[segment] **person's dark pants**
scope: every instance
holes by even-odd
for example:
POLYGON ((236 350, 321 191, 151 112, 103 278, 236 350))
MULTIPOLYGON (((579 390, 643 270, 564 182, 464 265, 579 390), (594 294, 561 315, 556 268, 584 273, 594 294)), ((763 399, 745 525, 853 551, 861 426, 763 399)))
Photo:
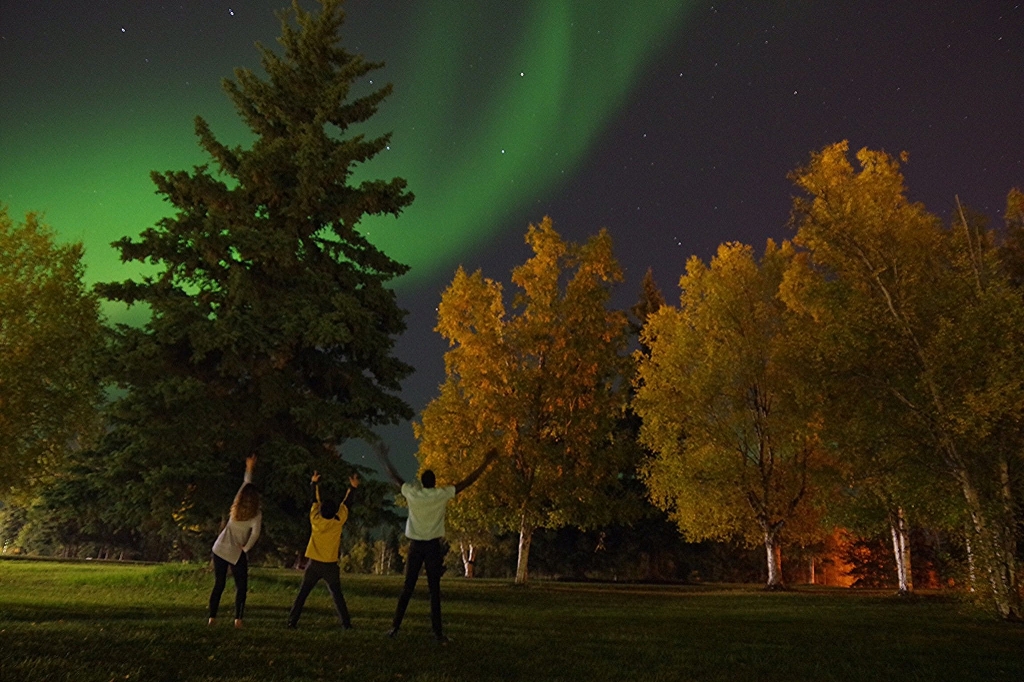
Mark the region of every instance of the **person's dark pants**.
POLYGON ((306 600, 313 587, 322 579, 325 583, 332 597, 339 620, 345 628, 351 628, 351 620, 341 588, 340 579, 340 569, 337 562, 327 563, 311 559, 305 570, 303 580, 290 612, 288 622, 289 626, 293 627, 297 624, 306 600))
POLYGON ((433 631, 436 636, 442 635, 440 580, 443 570, 443 552, 439 538, 425 541, 411 540, 406 566, 404 587, 398 602, 393 622, 393 629, 397 630, 400 626, 420 573, 421 568, 425 567, 431 603, 431 622, 433 631))
POLYGON ((209 612, 210 618, 217 618, 220 600, 225 587, 227 573, 230 565, 236 589, 235 602, 235 619, 239 620, 243 618, 247 591, 247 581, 248 569, 246 552, 242 552, 238 561, 233 565, 226 560, 214 554, 213 556, 215 581, 214 587, 211 593, 209 603, 209 612))

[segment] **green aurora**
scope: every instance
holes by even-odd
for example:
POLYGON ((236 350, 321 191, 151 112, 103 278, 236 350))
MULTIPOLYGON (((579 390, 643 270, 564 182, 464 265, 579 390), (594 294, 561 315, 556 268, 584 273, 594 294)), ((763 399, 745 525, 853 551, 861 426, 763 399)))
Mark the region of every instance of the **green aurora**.
MULTIPOLYGON (((357 170, 358 177, 406 177, 417 201, 399 218, 374 218, 363 223, 365 233, 394 258, 413 267, 400 283, 403 288, 442 274, 501 227, 504 216, 551 191, 574 172, 599 134, 618 112, 656 51, 680 27, 690 5, 687 0, 640 2, 626 13, 622 4, 608 0, 575 3, 534 0, 510 9, 501 2, 481 4, 475 14, 457 0, 437 0, 415 4, 415 15, 384 40, 367 35, 348 36, 357 9, 350 5, 341 44, 371 59, 387 62, 372 78, 395 83, 395 92, 365 130, 348 131, 370 135, 393 132, 391 149, 357 170)), ((250 139, 220 88, 219 77, 179 85, 196 74, 172 59, 150 68, 137 65, 95 75, 95 65, 61 64, 67 79, 49 87, 49 99, 20 88, 6 94, 0 113, 0 197, 17 220, 28 211, 39 211, 64 240, 84 242, 88 281, 122 280, 138 274, 122 263, 110 243, 126 235, 134 236, 169 212, 148 177, 151 170, 185 169, 206 162, 192 132, 192 117, 202 115, 222 140, 245 144, 250 139)), ((203 75, 218 67, 220 77, 230 76, 233 66, 245 66, 262 75, 255 47, 246 54, 216 54, 201 65, 203 75)), ((268 15, 248 41, 276 46, 277 20, 268 15)), ((137 43, 138 51, 161 49, 151 44, 137 43)))

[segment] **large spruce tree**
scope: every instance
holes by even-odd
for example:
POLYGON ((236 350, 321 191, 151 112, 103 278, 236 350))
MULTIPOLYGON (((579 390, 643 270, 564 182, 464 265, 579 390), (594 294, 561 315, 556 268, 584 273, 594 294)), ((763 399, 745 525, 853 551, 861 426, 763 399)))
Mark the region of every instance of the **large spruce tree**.
POLYGON ((241 68, 223 86, 255 139, 249 148, 220 143, 202 117, 195 118, 196 134, 213 163, 185 171, 152 173, 153 181, 176 212, 139 236, 115 242, 123 261, 140 261, 156 267, 152 276, 97 286, 108 300, 147 306, 152 316, 144 327, 119 327, 114 375, 125 392, 112 413, 119 433, 109 462, 158 492, 152 504, 172 514, 182 526, 228 505, 246 453, 259 452, 268 495, 286 509, 313 467, 327 468, 343 440, 370 437, 372 427, 412 417, 410 408, 396 394, 412 368, 393 356, 394 337, 404 330, 404 315, 388 282, 408 270, 370 243, 358 229, 364 215, 398 214, 414 200, 402 178, 354 182, 353 169, 385 149, 390 135, 369 139, 351 129, 372 117, 392 86, 373 88, 367 75, 382 66, 340 47, 339 30, 345 20, 340 0, 322 0, 319 13, 304 12, 297 2, 280 14, 282 30, 278 52, 258 44, 267 79, 241 68))

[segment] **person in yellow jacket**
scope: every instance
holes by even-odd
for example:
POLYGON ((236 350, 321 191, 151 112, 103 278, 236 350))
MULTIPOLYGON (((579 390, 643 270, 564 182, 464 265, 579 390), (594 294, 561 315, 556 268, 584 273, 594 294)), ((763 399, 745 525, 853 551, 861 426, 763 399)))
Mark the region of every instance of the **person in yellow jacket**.
POLYGON ((305 555, 309 559, 300 588, 290 612, 287 624, 289 628, 296 628, 307 597, 315 585, 323 579, 332 597, 339 620, 344 629, 351 629, 352 625, 340 584, 339 556, 342 531, 359 485, 359 478, 356 473, 349 477, 350 486, 340 505, 329 498, 321 499, 319 486, 320 474, 314 471, 311 482, 314 500, 310 510, 311 533, 305 555))

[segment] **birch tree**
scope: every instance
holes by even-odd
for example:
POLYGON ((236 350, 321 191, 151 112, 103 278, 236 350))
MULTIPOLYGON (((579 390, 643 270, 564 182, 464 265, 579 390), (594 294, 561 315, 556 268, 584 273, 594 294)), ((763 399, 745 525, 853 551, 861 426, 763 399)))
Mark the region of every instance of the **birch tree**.
POLYGON ((485 477, 450 504, 453 526, 468 531, 490 527, 519 534, 516 583, 527 583, 530 545, 535 529, 573 525, 588 527, 611 521, 622 510, 619 476, 629 468, 630 447, 618 440, 616 425, 624 406, 628 384, 627 323, 624 313, 607 309, 611 286, 622 278, 608 234, 604 230, 581 245, 564 242, 547 217, 538 226, 530 225, 525 238, 534 255, 511 273, 518 291, 507 313, 501 285, 477 272, 469 275, 460 267, 439 305, 437 330, 452 344, 446 355, 446 380, 416 426, 421 466, 455 478, 469 470, 490 447, 497 446, 502 455, 485 477))
POLYGON ((81 446, 96 434, 101 393, 97 363, 101 342, 101 326, 97 299, 83 284, 82 244, 59 244, 52 229, 40 221, 38 216, 30 212, 20 224, 11 219, 5 206, 0 206, 0 499, 9 498, 16 490, 27 491, 58 473, 70 445, 81 446))
POLYGON ((812 371, 820 388, 823 446, 829 451, 832 471, 837 474, 835 493, 827 511, 830 521, 855 532, 874 534, 884 529, 891 535, 899 594, 906 595, 913 591, 910 549, 911 524, 941 517, 946 511, 935 493, 943 485, 921 448, 922 441, 918 425, 904 415, 901 404, 887 387, 908 377, 903 370, 909 359, 893 351, 884 334, 884 319, 880 321, 871 309, 861 307, 840 288, 827 286, 819 271, 809 267, 808 254, 800 253, 789 270, 779 292, 795 314, 803 316, 807 338, 814 344, 814 352, 807 354, 807 361, 814 364, 812 371))
POLYGON ((921 205, 908 201, 898 161, 884 153, 864 149, 857 153, 858 170, 847 159, 848 146, 844 141, 812 155, 810 163, 793 174, 793 180, 805 194, 794 201, 793 222, 798 231, 795 241, 809 250, 804 275, 818 284, 803 286, 808 297, 828 295, 843 302, 830 324, 846 326, 848 338, 869 337, 872 353, 861 355, 865 373, 876 376, 898 411, 897 418, 917 441, 917 451, 934 454, 934 464, 943 468, 959 488, 971 528, 970 540, 979 572, 985 576, 995 610, 1006 619, 1022 618, 1018 560, 1016 556, 1016 506, 1010 476, 1021 464, 1021 443, 1018 426, 1024 404, 1024 304, 999 268, 993 238, 959 210, 949 230, 921 205))
POLYGON ((778 246, 769 241, 760 264, 756 261, 751 247, 735 243, 722 245, 709 266, 693 256, 681 281, 680 307, 664 306, 651 316, 640 337, 650 356, 638 351, 637 392, 632 406, 642 418, 641 441, 656 454, 646 462, 642 473, 654 503, 668 512, 689 540, 742 538, 765 545, 768 589, 782 588, 781 555, 783 529, 809 511, 810 477, 820 455, 814 402, 801 370, 800 340, 796 320, 779 297, 779 286, 795 251, 788 242, 778 246))

